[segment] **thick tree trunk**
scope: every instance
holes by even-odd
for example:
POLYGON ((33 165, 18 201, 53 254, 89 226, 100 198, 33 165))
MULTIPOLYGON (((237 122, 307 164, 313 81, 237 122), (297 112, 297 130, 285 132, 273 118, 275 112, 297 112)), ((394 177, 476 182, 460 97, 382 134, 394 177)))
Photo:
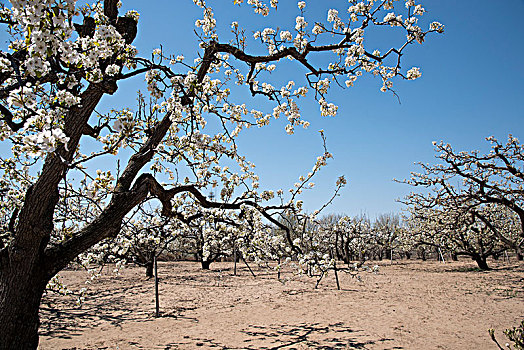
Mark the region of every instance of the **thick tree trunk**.
MULTIPOLYGON (((81 105, 74 107, 67 113, 64 123, 64 132, 69 138, 67 145, 59 146, 56 151, 48 155, 36 181, 26 192, 24 202, 17 216, 17 221, 12 240, 7 247, 0 248, 0 349, 36 349, 38 345, 39 307, 45 287, 50 278, 64 267, 79 254, 98 242, 118 232, 122 219, 130 210, 144 199, 155 184, 145 174, 136 178, 143 166, 152 158, 153 152, 166 134, 172 122, 168 113, 157 126, 148 140, 137 153, 133 155, 118 182, 115 194, 105 211, 90 224, 59 245, 47 247, 54 227, 53 216, 59 197, 58 185, 63 179, 76 152, 81 136, 90 130, 88 123, 90 116, 105 92, 111 94, 117 90, 116 80, 105 80, 101 83, 91 84, 81 94, 81 105)), ((126 17, 118 17, 117 0, 104 0, 104 14, 114 23, 117 30, 129 44, 134 40, 136 33, 136 22, 126 17)), ((199 71, 199 83, 210 65, 199 71)))
POLYGON ((22 207, 19 213, 12 241, 0 253, 0 349, 36 349, 38 344, 39 306, 47 281, 74 257, 60 258, 47 260, 45 251, 54 226, 53 217, 56 205, 59 199, 58 184, 66 174, 68 162, 72 160, 78 144, 92 112, 105 92, 102 84, 90 84, 82 94, 82 106, 72 108, 65 118, 64 132, 69 137, 68 148, 60 145, 57 150, 47 156, 37 181, 27 189, 22 207))
POLYGON ((3 265, 0 275, 0 349, 36 349, 38 345, 39 309, 40 303, 45 287, 47 283, 47 279, 23 269, 7 268, 3 265))
POLYGON ((148 253, 145 253, 146 256, 146 260, 144 265, 146 268, 146 276, 148 279, 153 277, 154 275, 154 263, 156 255, 156 251, 152 251, 148 253))
MULTIPOLYGON (((113 233, 117 233, 121 223, 121 219, 136 203, 131 200, 135 197, 146 198, 148 187, 129 195, 126 205, 110 203, 105 211, 99 217, 68 240, 59 245, 47 247, 54 226, 53 217, 59 194, 57 185, 65 173, 64 162, 53 153, 47 157, 39 178, 26 192, 24 203, 19 214, 13 240, 0 253, 0 349, 36 349, 38 344, 39 306, 46 285, 50 278, 63 268, 80 253, 113 233)), ((81 129, 89 116, 103 94, 90 85, 82 100, 86 109, 77 113, 80 121, 68 129, 66 124, 66 133, 70 138, 69 147, 75 151, 81 132, 71 133, 73 128, 81 129)), ((71 159, 72 155, 68 153, 63 159, 71 159)))

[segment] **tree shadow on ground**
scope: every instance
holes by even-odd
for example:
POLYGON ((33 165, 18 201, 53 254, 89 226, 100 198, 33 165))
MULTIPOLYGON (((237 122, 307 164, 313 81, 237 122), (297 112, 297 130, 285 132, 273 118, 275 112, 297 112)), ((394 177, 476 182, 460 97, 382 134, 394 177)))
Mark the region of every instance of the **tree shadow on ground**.
POLYGON ((448 273, 452 272, 471 273, 475 273, 488 274, 491 272, 498 272, 496 271, 505 272, 503 271, 512 272, 524 272, 524 263, 511 263, 500 261, 502 260, 496 261, 488 261, 489 270, 484 270, 480 269, 474 262, 468 262, 468 264, 456 266, 453 262, 439 265, 435 266, 425 267, 426 271, 434 273, 448 273))
MULTIPOLYGON (((132 297, 136 295, 142 295, 152 288, 148 284, 136 284, 130 286, 87 292, 85 302, 79 306, 73 297, 68 299, 57 295, 49 295, 44 298, 40 310, 41 325, 39 331, 41 336, 57 337, 69 339, 76 335, 80 335, 83 329, 96 327, 103 324, 108 324, 119 327, 123 322, 132 321, 146 321, 154 318, 154 310, 147 309, 142 305, 137 304, 137 298, 132 297)), ((161 317, 183 317, 184 307, 171 310, 163 310, 161 317)))
POLYGON ((388 348, 386 343, 394 339, 383 338, 374 340, 369 340, 370 336, 365 335, 362 330, 354 330, 346 326, 342 323, 326 324, 314 323, 310 324, 306 323, 301 323, 294 325, 286 324, 264 325, 250 325, 240 332, 246 335, 243 346, 239 347, 229 347, 215 340, 203 338, 194 338, 186 337, 179 342, 171 343, 166 345, 165 349, 177 349, 180 345, 187 346, 223 349, 247 349, 268 350, 291 349, 319 349, 323 350, 346 349, 368 349, 368 346, 375 347, 380 343, 383 349, 402 349, 398 347, 388 348), (268 345, 261 345, 263 343, 268 345))
POLYGON ((338 323, 323 325, 319 323, 303 323, 296 325, 281 325, 263 326, 251 325, 242 332, 252 337, 243 341, 246 343, 252 342, 252 338, 270 340, 272 345, 264 347, 252 347, 248 345, 247 349, 269 349, 274 350, 298 346, 325 350, 346 348, 355 349, 365 349, 367 345, 377 344, 377 342, 385 342, 392 339, 382 339, 362 341, 357 339, 358 336, 363 337, 362 330, 354 330, 340 322, 338 323))
MULTIPOLYGON (((99 285, 92 289, 88 289, 85 295, 85 300, 79 307, 76 297, 72 295, 66 296, 51 293, 43 298, 40 313, 41 324, 39 330, 40 336, 54 337, 68 339, 82 334, 86 328, 95 328, 102 325, 121 326, 123 322, 134 321, 146 321, 154 319, 154 308, 150 305, 141 305, 138 300, 144 300, 143 296, 149 294, 153 298, 153 279, 142 280, 136 275, 120 276, 104 276, 95 281, 99 285), (104 289, 99 287, 110 283, 112 288, 104 289), (116 279, 119 283, 112 283, 116 279)), ((228 269, 204 271, 197 275, 188 267, 183 266, 182 273, 175 275, 168 273, 169 269, 165 267, 160 272, 160 283, 165 289, 169 285, 179 285, 212 288, 225 288, 229 286, 225 281, 235 281, 235 277, 230 275, 228 269), (222 283, 218 285, 212 284, 218 279, 222 283)), ((197 308, 193 306, 183 307, 179 305, 168 307, 162 305, 160 316, 187 319, 192 322, 198 322, 198 320, 186 316, 186 312, 197 308)), ((243 270, 239 267, 237 271, 243 274, 243 278, 249 278, 247 267, 243 270)))

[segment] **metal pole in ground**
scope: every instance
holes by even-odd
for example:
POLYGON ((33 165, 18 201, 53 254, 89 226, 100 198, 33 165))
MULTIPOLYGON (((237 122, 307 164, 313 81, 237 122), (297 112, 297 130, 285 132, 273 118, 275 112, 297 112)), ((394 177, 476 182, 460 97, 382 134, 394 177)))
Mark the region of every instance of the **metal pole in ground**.
POLYGON ((336 261, 335 261, 333 266, 334 270, 334 272, 336 280, 337 290, 340 290, 340 286, 337 268, 336 263, 336 261))
POLYGON ((154 264, 155 284, 155 317, 159 318, 159 299, 158 280, 158 276, 157 261, 157 257, 155 253, 154 260, 154 264))
POLYGON ((238 275, 237 274, 237 258, 236 243, 234 242, 233 254, 234 264, 234 276, 238 275))
POLYGON ((445 260, 440 248, 439 246, 438 250, 440 257, 442 261, 442 263, 445 263, 445 260))
POLYGON ((243 256, 243 254, 241 257, 246 266, 247 266, 253 277, 256 277, 255 273, 253 271, 249 265, 246 260, 243 256))

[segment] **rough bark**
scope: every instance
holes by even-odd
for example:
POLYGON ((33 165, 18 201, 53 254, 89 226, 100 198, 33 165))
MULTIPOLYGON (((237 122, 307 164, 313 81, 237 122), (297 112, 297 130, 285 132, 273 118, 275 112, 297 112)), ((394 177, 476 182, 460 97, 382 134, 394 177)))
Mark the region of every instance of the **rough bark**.
MULTIPOLYGON (((40 301, 47 282, 59 271, 54 269, 47 258, 45 250, 49 241, 53 226, 54 211, 59 198, 58 191, 58 185, 65 174, 67 169, 65 162, 56 154, 50 154, 45 162, 37 182, 27 190, 23 207, 20 211, 12 242, 1 252, 0 275, 0 348, 4 349, 27 349, 36 348, 38 341, 38 313, 40 301)), ((85 101, 82 110, 75 109, 66 118, 66 133, 70 138, 70 152, 61 147, 57 152, 65 160, 71 160, 80 138, 82 129, 103 94, 99 86, 91 85, 84 93, 85 101)))
POLYGON ((38 344, 39 310, 40 301, 48 279, 43 275, 38 266, 30 263, 22 263, 14 261, 7 266, 3 265, 0 273, 0 349, 36 349, 38 344))

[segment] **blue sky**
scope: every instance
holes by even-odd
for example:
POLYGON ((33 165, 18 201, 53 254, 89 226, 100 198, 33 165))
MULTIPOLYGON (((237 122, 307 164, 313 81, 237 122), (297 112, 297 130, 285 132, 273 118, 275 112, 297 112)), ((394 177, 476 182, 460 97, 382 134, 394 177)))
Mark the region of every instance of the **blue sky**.
MULTIPOLYGON (((524 0, 509 0, 501 4, 485 0, 470 1, 434 0, 422 2, 427 11, 423 17, 426 24, 436 19, 445 25, 445 34, 428 36, 425 45, 412 45, 404 58, 403 68, 421 67, 422 77, 416 81, 406 82, 396 81, 395 88, 401 100, 400 105, 393 94, 379 92, 380 82, 375 79, 361 79, 352 89, 331 89, 330 100, 339 105, 339 115, 334 118, 321 117, 317 105, 307 102, 303 107, 303 117, 312 123, 309 129, 288 137, 283 129, 284 123, 278 123, 266 129, 250 131, 240 139, 241 152, 256 164, 263 188, 290 188, 301 174, 307 173, 322 150, 318 129, 324 129, 329 150, 335 157, 315 181, 318 187, 304 195, 306 209, 313 210, 329 197, 338 175, 346 175, 348 185, 327 211, 352 215, 364 213, 372 217, 385 212, 399 212, 402 206, 394 201, 411 191, 409 186, 393 182, 393 178, 402 179, 408 177, 410 172, 419 168, 412 163, 418 161, 435 162, 432 141, 444 140, 460 150, 487 149, 485 137, 493 135, 502 140, 510 133, 524 141, 523 128, 524 69, 521 63, 524 52, 524 28, 521 20, 524 13, 524 0)), ((192 60, 197 51, 192 25, 201 13, 189 0, 124 1, 124 10, 135 9, 141 13, 138 38, 135 42, 142 56, 161 45, 166 52, 183 55, 192 60)), ((237 7, 224 0, 206 1, 215 10, 219 28, 228 29, 232 20, 261 29, 267 26, 289 27, 298 13, 295 1, 281 0, 279 11, 267 18, 253 16, 249 10, 237 7)), ((311 24, 314 18, 325 18, 327 8, 345 5, 346 1, 307 1, 306 18, 311 24)), ((133 94, 137 84, 122 85, 118 99, 133 94)), ((367 44, 376 40, 378 47, 390 39, 381 33, 373 33, 367 44)))
MULTIPOLYGON (((395 88, 401 100, 400 105, 393 94, 379 92, 381 84, 376 78, 361 79, 350 89, 333 88, 328 99, 339 106, 338 117, 321 117, 317 103, 305 102, 302 106, 303 117, 312 123, 308 130, 299 130, 292 136, 286 135, 282 119, 267 128, 250 130, 239 139, 241 153, 256 164, 263 189, 291 188, 299 176, 307 173, 323 150, 318 130, 323 129, 327 137, 328 150, 335 156, 314 181, 317 185, 315 189, 304 194, 305 208, 314 210, 330 197, 338 176, 345 175, 349 183, 327 212, 355 215, 363 213, 373 217, 381 213, 399 212, 402 206, 394 201, 407 194, 412 188, 392 181, 409 177, 410 171, 419 170, 413 162, 435 162, 432 141, 444 140, 460 150, 489 149, 485 137, 492 135, 504 141, 509 133, 524 141, 524 106, 524 68, 521 63, 524 53, 523 0, 509 0, 502 3, 485 0, 428 0, 422 3, 428 12, 423 16, 425 25, 436 19, 445 25, 445 34, 428 36, 425 45, 412 45, 405 54, 403 68, 421 67, 422 78, 411 82, 395 81, 395 88)), ((201 11, 189 0, 157 0, 151 1, 123 0, 122 13, 133 8, 141 14, 136 45, 141 56, 147 57, 152 50, 162 45, 166 53, 182 54, 192 61, 199 51, 193 30, 195 20, 201 17, 201 11)), ((248 7, 233 6, 229 0, 207 0, 208 5, 215 9, 219 32, 227 34, 220 39, 227 42, 230 22, 236 20, 249 31, 268 27, 291 28, 298 13, 296 1, 280 0, 279 10, 266 18, 254 15, 248 7)), ((116 96, 104 97, 99 111, 126 106, 135 107, 136 89, 144 89, 142 76, 121 84, 116 96)), ((348 3, 344 0, 331 1, 309 0, 306 9, 306 19, 311 25, 318 18, 325 19, 328 7, 340 8, 348 3)), ((366 41, 370 47, 382 47, 396 36, 381 32, 374 32, 366 41)), ((264 106, 270 108, 263 100, 250 98, 246 93, 241 96, 250 107, 264 106)), ((292 78, 300 83, 303 69, 297 69, 292 78)), ((260 48, 253 48, 252 52, 261 53, 260 48)))

